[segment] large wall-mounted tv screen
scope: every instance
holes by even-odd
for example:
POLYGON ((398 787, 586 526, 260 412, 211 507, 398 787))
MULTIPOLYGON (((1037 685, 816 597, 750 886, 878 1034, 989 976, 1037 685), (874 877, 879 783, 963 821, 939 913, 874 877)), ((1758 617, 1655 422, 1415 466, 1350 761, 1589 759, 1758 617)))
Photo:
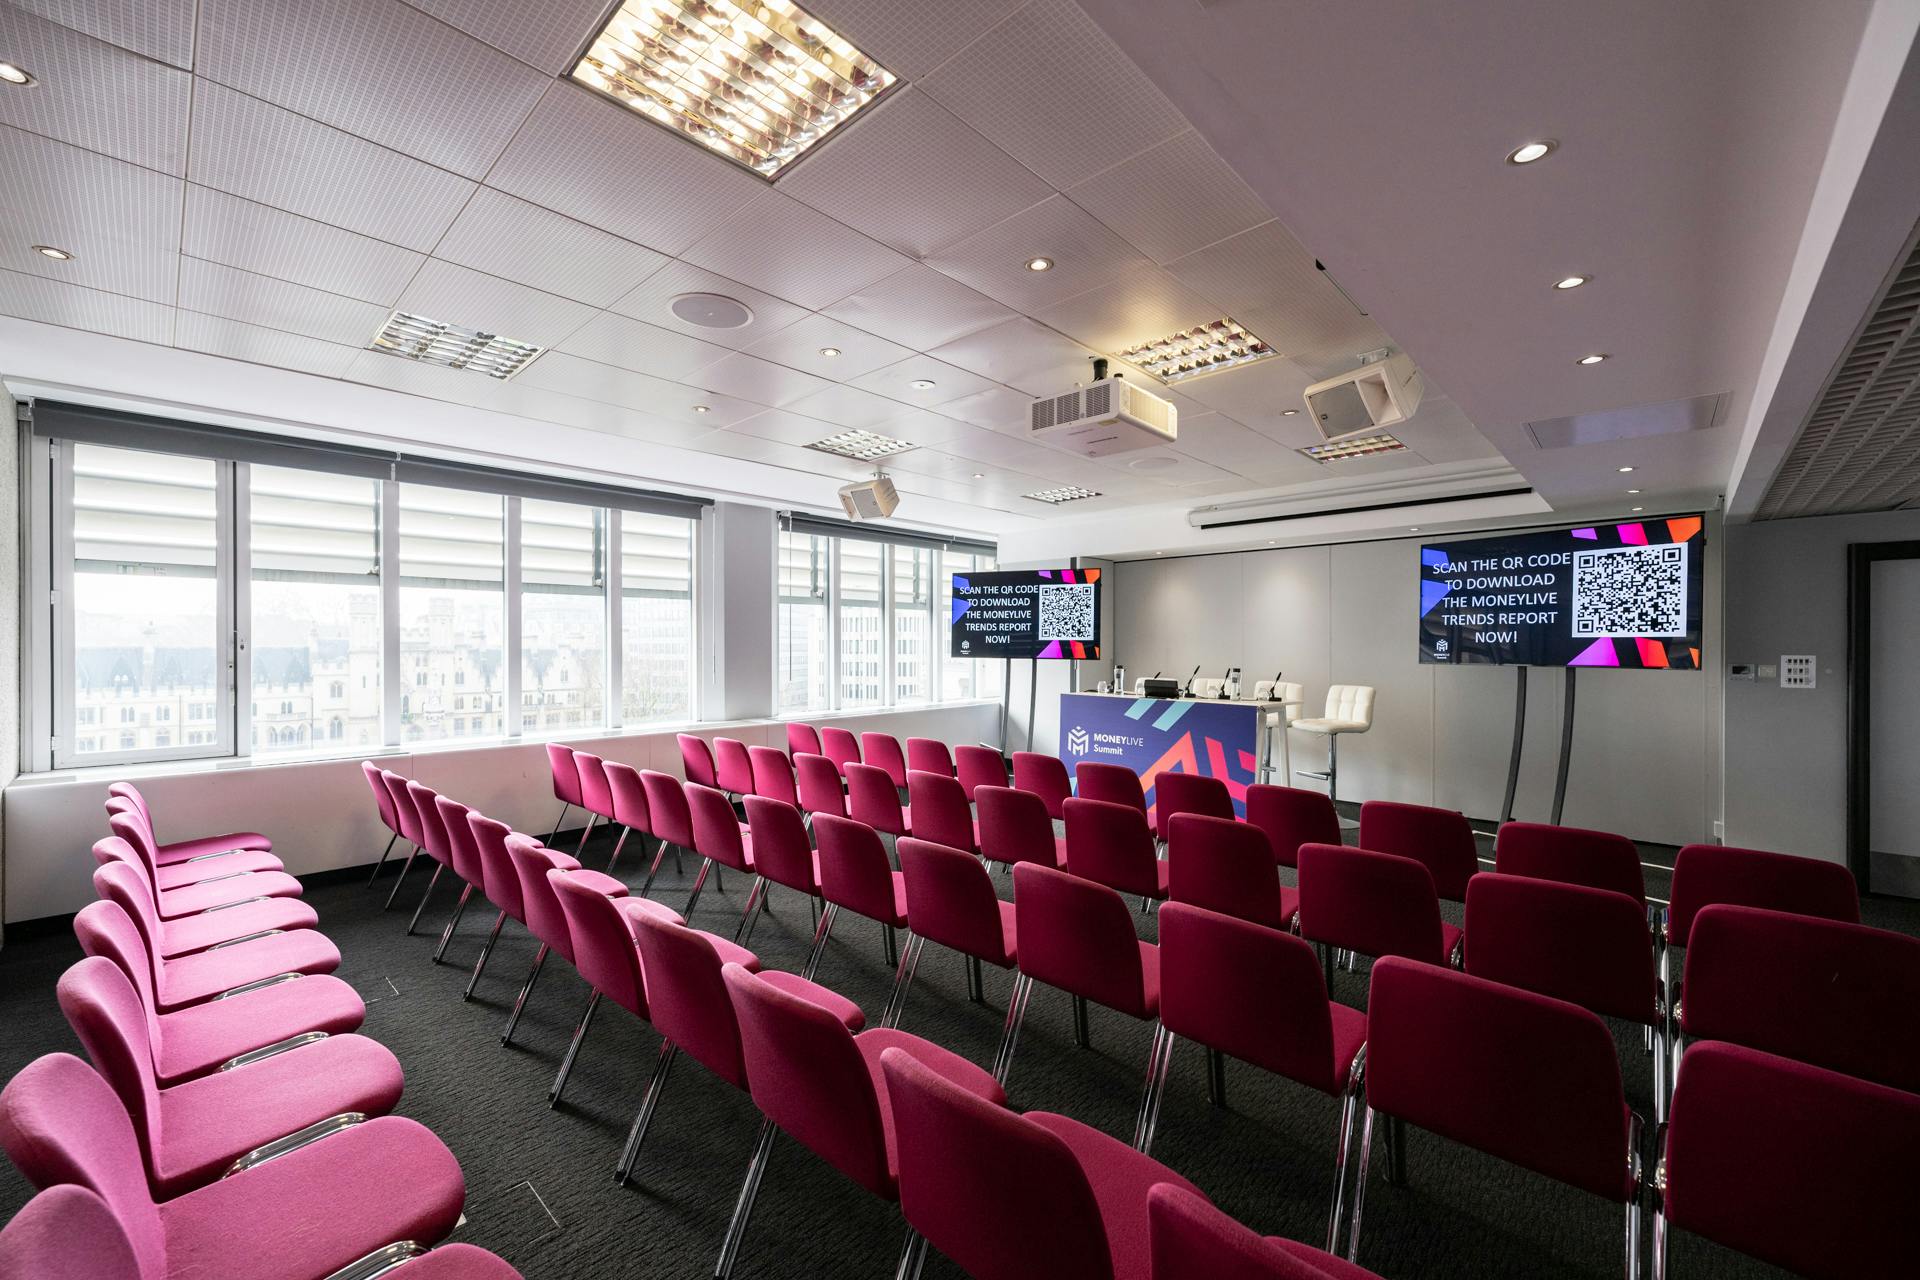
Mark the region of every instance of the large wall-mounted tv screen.
POLYGON ((950 655, 957 658, 1096 659, 1100 656, 1100 607, 1101 573, 1099 569, 1056 569, 953 574, 950 655))
POLYGON ((1701 664, 1704 564, 1704 519, 1693 515, 1458 540, 1422 546, 1420 554, 1420 661, 1427 663, 1488 664, 1649 669, 1699 669, 1701 664))

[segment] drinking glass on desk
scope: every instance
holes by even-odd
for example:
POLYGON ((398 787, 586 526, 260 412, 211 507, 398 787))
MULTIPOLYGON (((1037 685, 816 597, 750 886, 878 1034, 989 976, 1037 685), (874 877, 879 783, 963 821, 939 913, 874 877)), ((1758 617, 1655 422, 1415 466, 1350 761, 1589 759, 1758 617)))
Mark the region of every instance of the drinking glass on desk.
POLYGON ((1109 682, 1105 681, 1101 681, 1097 683, 1097 693, 1106 694, 1111 692, 1109 682))

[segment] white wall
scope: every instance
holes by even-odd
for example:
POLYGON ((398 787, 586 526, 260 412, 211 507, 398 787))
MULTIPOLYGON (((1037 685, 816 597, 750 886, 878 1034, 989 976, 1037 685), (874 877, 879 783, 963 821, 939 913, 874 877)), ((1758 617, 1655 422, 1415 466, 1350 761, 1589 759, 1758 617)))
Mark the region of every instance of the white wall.
POLYGON ((701 620, 705 630, 698 643, 706 658, 702 665, 714 695, 704 701, 705 714, 721 720, 764 716, 774 707, 775 625, 774 596, 778 536, 773 509, 723 501, 708 509, 703 520, 703 552, 712 556, 702 581, 710 586, 702 598, 712 606, 701 620))
MULTIPOLYGON (((0 389, 0 496, 16 500, 0 506, 0 902, 6 893, 6 846, 4 832, 4 788, 17 776, 20 759, 20 572, 19 477, 18 473, 20 438, 16 424, 16 408, 13 399, 0 389)), ((0 922, 0 940, 4 939, 4 925, 0 922)))

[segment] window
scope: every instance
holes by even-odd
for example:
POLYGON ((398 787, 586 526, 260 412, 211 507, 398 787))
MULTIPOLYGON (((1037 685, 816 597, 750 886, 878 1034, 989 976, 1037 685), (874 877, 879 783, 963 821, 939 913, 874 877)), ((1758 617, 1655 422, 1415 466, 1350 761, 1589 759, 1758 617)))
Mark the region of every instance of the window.
MULTIPOLYGON (((497 494, 403 484, 399 493, 400 650, 402 663, 415 671, 415 689, 428 690, 444 684, 444 675, 453 670, 467 671, 478 687, 505 692, 505 499, 497 494)), ((500 736, 508 729, 496 716, 457 732, 437 694, 425 691, 402 702, 401 743, 431 741, 457 736, 500 736)))
POLYGON ((694 522, 685 518, 636 512, 620 513, 621 544, 622 722, 629 726, 690 717, 695 673, 692 599, 694 522))
POLYGON ((931 698, 931 662, 930 639, 933 633, 931 576, 935 552, 932 548, 899 545, 893 546, 891 584, 893 700, 894 704, 924 702, 931 698))
POLYGON ((782 530, 779 535, 777 602, 777 700, 780 711, 790 713, 830 709, 834 704, 831 686, 831 632, 829 609, 830 558, 834 540, 819 535, 782 530))
POLYGON ((952 617, 952 575, 978 571, 991 571, 997 563, 993 556, 945 552, 943 556, 943 571, 937 575, 937 617, 943 620, 939 635, 940 651, 935 655, 941 671, 941 697, 946 700, 1000 697, 1005 669, 1004 660, 957 658, 948 656, 946 649, 945 621, 952 617))
POLYGON ((522 688, 544 695, 544 706, 523 719, 522 732, 541 737, 606 724, 606 510, 528 499, 522 502, 521 528, 522 564, 522 688))
POLYGON ((838 704, 842 709, 884 704, 889 647, 883 628, 882 583, 885 548, 882 544, 867 541, 841 540, 838 547, 837 607, 839 667, 838 704))

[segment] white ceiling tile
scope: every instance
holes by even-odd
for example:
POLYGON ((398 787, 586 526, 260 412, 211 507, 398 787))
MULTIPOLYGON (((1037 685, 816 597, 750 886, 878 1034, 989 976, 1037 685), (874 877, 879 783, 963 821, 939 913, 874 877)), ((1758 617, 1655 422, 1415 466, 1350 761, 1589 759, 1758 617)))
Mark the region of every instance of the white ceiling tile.
POLYGON ((848 381, 850 385, 908 404, 930 409, 992 389, 995 385, 992 380, 926 355, 916 355, 848 381), (918 389, 911 384, 917 381, 932 382, 932 386, 918 389))
POLYGON ((555 81, 487 178, 488 184, 665 253, 677 255, 731 215, 746 201, 766 188, 763 181, 742 168, 591 91, 565 81, 555 81))
POLYGON ((1036 313, 1041 321, 1109 355, 1221 318, 1222 313, 1213 302, 1190 289, 1160 267, 1146 266, 1110 283, 1036 313))
POLYGON ((561 344, 559 349, 600 363, 613 365, 636 372, 669 379, 690 375, 730 355, 731 349, 702 341, 673 330, 660 328, 611 312, 601 312, 561 344))
POLYGON ((165 345, 171 339, 172 309, 165 305, 0 268, 0 313, 30 320, 165 345))
POLYGON ((537 359, 515 378, 514 383, 619 405, 706 430, 723 428, 764 410, 764 406, 577 357, 565 352, 549 351, 537 359), (695 411, 698 405, 707 406, 704 413, 695 411))
POLYGON ((684 260, 813 310, 910 265, 906 257, 781 192, 766 188, 744 204, 740 211, 680 255, 684 260))
POLYGON ((17 9, 0 4, 0 46, 9 62, 28 70, 39 82, 27 89, 0 85, 0 122, 173 175, 183 173, 191 77, 187 72, 79 33, 17 9))
POLYGON ((1185 129, 1186 120, 1158 88, 1072 0, 1035 0, 920 81, 922 88, 1008 153, 1058 188, 1069 187, 1113 163, 1123 151, 1145 149, 1185 129))
POLYGON ((544 208, 484 186, 479 189, 434 251, 435 257, 575 299, 594 307, 606 307, 668 261, 666 256, 544 208))
POLYGON ((743 353, 735 353, 715 363, 676 379, 694 387, 711 389, 746 400, 776 407, 783 406, 835 385, 830 381, 743 353))
POLYGON ((546 347, 557 345, 594 317, 596 311, 585 304, 437 259, 430 259, 395 304, 397 309, 468 328, 509 337, 518 341, 546 347))
POLYGON ((821 314, 810 315, 753 344, 748 351, 766 359, 829 379, 848 380, 912 354, 911 350, 821 314), (838 355, 828 356, 821 354, 823 348, 837 349, 838 355))
POLYGON ((1018 390, 998 385, 992 388, 940 406, 938 413, 978 426, 997 431, 1025 431, 1028 418, 1028 407, 1035 397, 1018 390))
POLYGON ((18 7, 139 54, 184 68, 191 67, 195 0, 11 0, 18 7))
POLYGON ((924 94, 908 86, 854 119, 834 141, 781 178, 780 190, 889 245, 916 257, 926 256, 1052 195, 1051 187, 924 94))
POLYGON ((923 264, 917 264, 840 300, 823 310, 830 316, 923 352, 1010 317, 1013 313, 1001 305, 923 264))
POLYGON ((1269 222, 1168 264, 1167 270, 1285 356, 1324 355, 1334 352, 1360 352, 1378 344, 1379 327, 1358 311, 1315 265, 1315 258, 1277 221, 1269 222))
POLYGON ((803 7, 886 68, 909 80, 924 77, 1013 10, 1025 0, 946 0, 942 3, 910 4, 895 0, 812 0, 803 7))
POLYGON ((100 289, 169 304, 173 303, 180 231, 181 180, 30 133, 0 125, 0 226, 7 230, 0 248, 0 266, 62 283, 100 289), (70 261, 54 262, 33 251, 33 244, 53 245, 77 255, 70 261))
POLYGON ((566 398, 515 381, 502 381, 474 371, 418 362, 381 351, 369 350, 358 353, 343 376, 347 380, 497 412, 548 421, 562 420, 552 411, 553 400, 566 398))
POLYGON ((808 312, 803 308, 688 263, 675 261, 663 267, 613 304, 612 309, 624 315, 734 349, 743 349, 804 318, 808 312), (753 314, 748 323, 733 329, 715 329, 693 324, 678 317, 671 310, 672 299, 690 292, 718 293, 746 305, 753 314))
POLYGON ((423 254, 208 188, 188 184, 186 202, 186 223, 182 251, 195 257, 388 306, 392 304, 426 259, 423 254))
POLYGON ((395 0, 311 0, 294 4, 264 4, 254 0, 200 0, 195 67, 198 75, 470 178, 482 177, 547 87, 548 77, 489 46, 395 0))
MULTIPOLYGON (((937 358, 1018 390, 1022 405, 1029 398, 1063 392, 1091 378, 1090 360, 1097 352, 1032 319, 1019 317, 948 343, 930 353, 937 358)), ((942 413, 953 413, 951 404, 941 408, 942 413)))
POLYGON ((857 428, 877 429, 880 425, 899 418, 903 407, 900 403, 852 386, 834 385, 784 406, 791 412, 820 420, 838 430, 857 428))
POLYGON ((174 345, 184 349, 328 377, 341 377, 362 349, 182 309, 176 315, 174 345))
POLYGON ((1255 194, 1196 131, 1187 130, 1067 190, 1068 196, 1156 262, 1165 263, 1268 221, 1273 216, 1255 194))
POLYGON ((1291 462, 1300 462, 1310 469, 1316 466, 1285 446, 1220 413, 1181 414, 1178 424, 1178 438, 1172 447, 1180 453, 1229 471, 1248 476, 1260 476, 1278 469, 1287 469, 1291 462))
POLYGON ((779 409, 770 409, 765 412, 750 416, 730 426, 725 436, 715 443, 724 445, 729 438, 748 437, 802 447, 835 434, 843 429, 814 418, 779 409))
POLYGON ((196 86, 189 174, 195 182, 413 249, 429 251, 475 189, 474 182, 203 79, 196 86))
POLYGON ((517 0, 513 3, 501 3, 497 0, 407 0, 414 6, 553 76, 570 69, 579 50, 587 44, 608 6, 606 0, 517 0))
POLYGON ((785 468, 792 471, 832 477, 842 482, 872 477, 874 464, 729 430, 719 439, 708 438, 699 445, 702 450, 731 458, 785 468))
POLYGON ((1150 268, 1151 263, 1124 240, 1065 197, 1057 195, 927 258, 927 265, 1017 310, 1034 313, 1124 275, 1150 268), (1046 271, 1029 271, 1025 264, 1037 255, 1052 258, 1054 266, 1046 271))
POLYGON ((182 260, 178 305, 186 309, 357 348, 365 348, 387 319, 387 308, 266 276, 188 257, 182 260))
POLYGON ((1301 428, 1310 439, 1314 434, 1303 410, 1302 391, 1313 380, 1285 357, 1276 357, 1262 362, 1183 381, 1177 385, 1180 395, 1255 429, 1284 431, 1290 439, 1301 428), (1292 417, 1283 416, 1288 409, 1303 411, 1292 417))

